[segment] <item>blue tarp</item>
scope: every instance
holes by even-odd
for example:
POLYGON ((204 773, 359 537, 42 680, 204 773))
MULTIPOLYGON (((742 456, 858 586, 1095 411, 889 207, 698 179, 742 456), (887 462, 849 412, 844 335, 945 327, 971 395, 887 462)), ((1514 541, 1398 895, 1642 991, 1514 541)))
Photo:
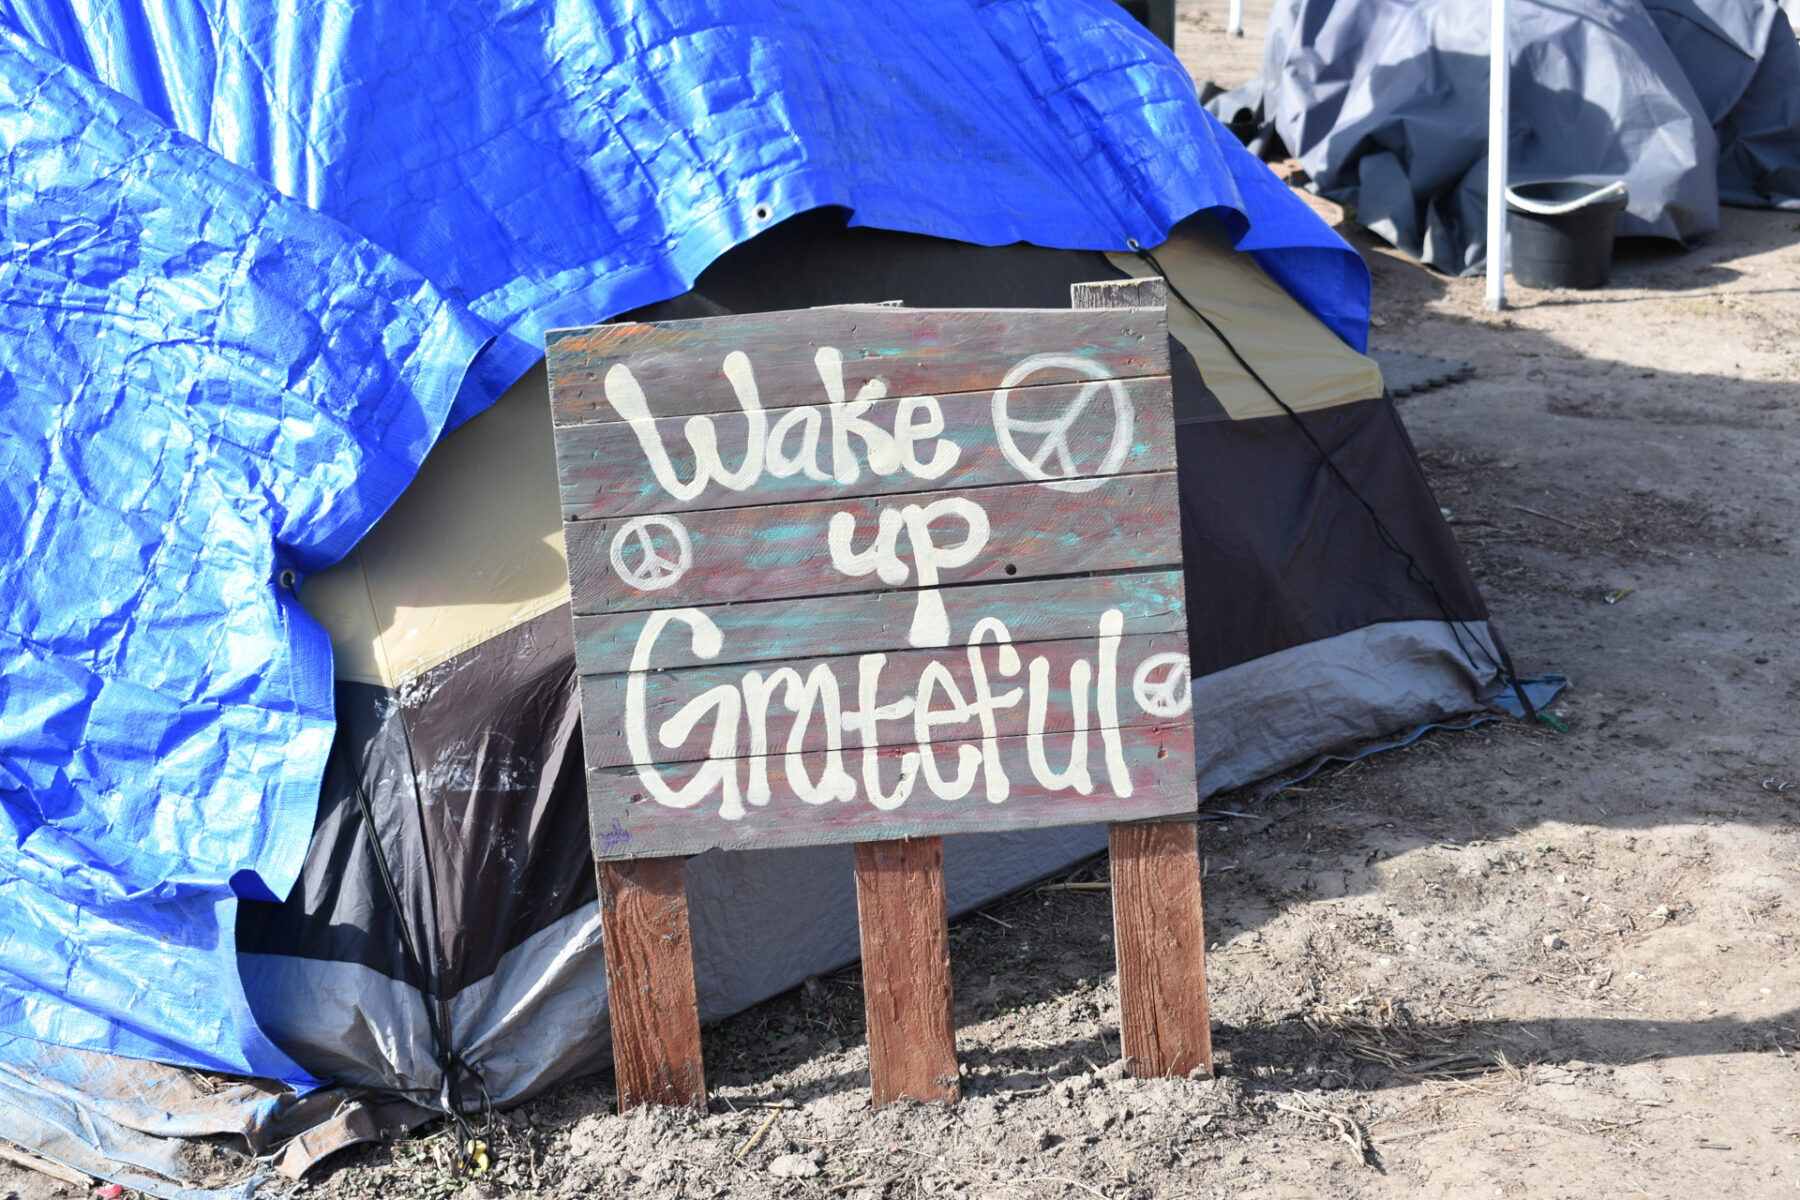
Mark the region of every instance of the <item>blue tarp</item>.
POLYGON ((1112 249, 1160 243, 1175 220, 1212 209, 1273 275, 1353 346, 1364 345, 1370 284, 1361 260, 1199 108, 1186 72, 1108 0, 724 0, 239 4, 0 0, 0 186, 11 253, 0 271, 0 831, 0 1034, 309 1084, 250 1019, 233 960, 235 898, 283 895, 302 861, 332 730, 329 649, 283 579, 324 567, 354 544, 403 487, 442 428, 482 409, 541 355, 542 334, 679 294, 721 251, 802 210, 838 204, 858 223, 982 243, 1112 249))

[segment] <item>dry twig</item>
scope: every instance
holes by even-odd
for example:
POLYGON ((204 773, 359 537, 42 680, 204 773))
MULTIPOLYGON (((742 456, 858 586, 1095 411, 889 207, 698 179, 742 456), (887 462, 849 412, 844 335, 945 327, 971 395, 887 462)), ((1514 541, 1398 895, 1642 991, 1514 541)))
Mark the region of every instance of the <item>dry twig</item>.
POLYGON ((1045 1182, 1055 1182, 1078 1188, 1100 1198, 1100 1200, 1108 1200, 1105 1194, 1086 1184, 1065 1177, 1047 1176, 1031 1177, 1021 1180, 1022 1184, 1045 1182))
POLYGON ((1375 1166, 1370 1160, 1371 1146, 1368 1138, 1355 1118, 1310 1104, 1303 1097, 1295 1096, 1301 1103, 1300 1107, 1277 1101, 1274 1107, 1310 1120, 1329 1122, 1335 1129, 1337 1134, 1356 1154, 1359 1162, 1366 1166, 1375 1166))
POLYGON ((1514 504, 1510 506, 1519 511, 1557 523, 1578 531, 1587 532, 1587 527, 1544 512, 1520 505, 1514 504))
POLYGON ((780 1114, 781 1108, 777 1106, 768 1116, 762 1124, 740 1150, 736 1154, 737 1160, 742 1161, 761 1141, 780 1114))
POLYGON ((21 1150, 17 1150, 0 1143, 0 1158, 19 1166, 78 1187, 87 1188, 93 1184, 93 1179, 86 1174, 49 1159, 21 1150))

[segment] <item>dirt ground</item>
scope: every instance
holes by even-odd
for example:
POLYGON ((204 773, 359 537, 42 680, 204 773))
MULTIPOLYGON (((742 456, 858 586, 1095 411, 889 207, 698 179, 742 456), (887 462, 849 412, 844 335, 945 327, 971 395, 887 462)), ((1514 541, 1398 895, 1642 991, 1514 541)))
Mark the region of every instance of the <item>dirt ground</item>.
MULTIPOLYGON (((1506 724, 1426 737, 1409 748, 1327 771, 1260 804, 1252 793, 1212 798, 1206 809, 1247 814, 1202 826, 1217 1078, 1150 1083, 1120 1078, 1109 898, 1102 888, 1033 889, 954 924, 953 952, 964 1104, 869 1111, 859 978, 852 968, 705 1030, 712 1111, 613 1116, 610 1075, 587 1077, 498 1120, 495 1170, 472 1186, 447 1174, 447 1133, 347 1152, 303 1186, 320 1197, 576 1195, 910 1200, 915 1197, 1452 1197, 1800 1197, 1800 646, 1800 573, 1792 553, 1800 511, 1800 217, 1726 209, 1723 231, 1695 249, 1623 245, 1610 288, 1590 294, 1515 290, 1504 315, 1482 310, 1480 281, 1434 276, 1347 228, 1375 270, 1376 345, 1472 362, 1472 379, 1402 401, 1402 412, 1521 669, 1566 671, 1574 683, 1555 707, 1568 732, 1506 724)), ((1183 5, 1180 48, 1195 75, 1237 84, 1256 70, 1263 6, 1251 5, 1249 38, 1226 39, 1222 1, 1183 5)), ((0 1194, 44 1195, 44 1180, 0 1167, 0 1194)), ((1103 859, 1058 882, 1104 881, 1103 859)))

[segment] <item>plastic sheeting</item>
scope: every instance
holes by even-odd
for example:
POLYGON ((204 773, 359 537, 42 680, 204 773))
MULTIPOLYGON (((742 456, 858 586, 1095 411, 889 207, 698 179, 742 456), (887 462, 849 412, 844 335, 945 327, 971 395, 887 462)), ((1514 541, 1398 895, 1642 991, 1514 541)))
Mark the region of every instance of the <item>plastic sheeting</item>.
POLYGON ((605 0, 267 5, 178 0, 150 17, 135 4, 7 0, 12 24, 197 139, 419 269, 497 330, 459 416, 479 410, 542 355, 542 332, 678 295, 721 252, 783 218, 826 204, 853 209, 856 223, 991 245, 1022 241, 1067 248, 1126 249, 1126 238, 1156 245, 1175 221, 1203 208, 1231 212, 1240 244, 1359 350, 1366 320, 1367 280, 1339 241, 1204 119, 1184 68, 1110 0, 889 0, 848 6, 795 0, 676 0, 648 5, 605 0))
POLYGON ((0 272, 0 828, 0 1034, 310 1084, 259 1031, 246 1008, 231 947, 237 897, 281 897, 293 883, 310 834, 332 727, 327 645, 285 584, 342 556, 402 488, 443 426, 481 410, 534 359, 545 327, 597 320, 681 292, 717 254, 774 221, 821 204, 848 207, 859 222, 977 242, 1119 249, 1160 242, 1175 219, 1210 208, 1275 277, 1353 347, 1364 343, 1369 283, 1360 259, 1198 109, 1184 71, 1107 0, 884 0, 851 7, 792 0, 587 4, 568 2, 260 5, 0 2, 0 176, 11 257, 0 272))
POLYGON ((256 1193, 273 1166, 279 1174, 295 1179, 325 1152, 415 1126, 437 1114, 410 1103, 343 1088, 320 1088, 300 1098, 277 1084, 261 1080, 231 1082, 199 1076, 178 1067, 71 1049, 0 1034, 0 1136, 81 1171, 166 1200, 240 1200, 256 1193), (247 1156, 198 1153, 188 1140, 212 1139, 240 1148, 247 1156))
MULTIPOLYGON (((1800 193, 1800 49, 1775 0, 1509 0, 1511 70, 1510 182, 1557 178, 1627 181, 1631 198, 1616 232, 1688 240, 1718 228, 1717 203, 1788 206, 1800 193)), ((1359 222, 1418 259, 1452 274, 1484 270, 1489 0, 1283 0, 1271 15, 1262 73, 1252 85, 1214 98, 1210 107, 1225 117, 1258 110, 1324 195, 1352 207, 1359 222)))
POLYGON ((236 896, 284 895, 310 839, 319 773, 333 730, 328 642, 279 579, 338 559, 403 488, 437 433, 482 333, 417 274, 19 39, 0 33, 0 182, 9 255, 0 273, 0 841, 0 1030, 50 1042, 305 1082, 299 1070, 254 1028, 231 955, 236 896))

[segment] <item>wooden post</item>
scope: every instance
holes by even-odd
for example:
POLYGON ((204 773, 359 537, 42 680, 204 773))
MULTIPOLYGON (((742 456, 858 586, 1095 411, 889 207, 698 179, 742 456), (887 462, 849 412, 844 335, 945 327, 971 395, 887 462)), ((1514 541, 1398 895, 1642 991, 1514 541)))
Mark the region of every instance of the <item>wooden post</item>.
POLYGON ((689 928, 683 857, 659 857, 597 863, 615 1071, 621 1113, 646 1104, 705 1108, 706 1095, 689 928))
MULTIPOLYGON (((1183 1076, 1200 1067, 1211 1073, 1212 1058, 1204 960, 1204 928, 1196 827, 1191 821, 1112 823, 1109 834, 1120 1002, 1122 1050, 1129 1072, 1140 1077, 1183 1076)), ((1072 285, 1072 308, 1163 307, 1168 297, 1165 280, 1158 277, 1072 285)))
POLYGON ((1196 826, 1190 821, 1111 824, 1109 832, 1123 1055, 1129 1072, 1140 1077, 1183 1076, 1200 1067, 1211 1073, 1212 1057, 1204 959, 1204 928, 1196 826))
POLYGON ((954 1023, 941 837, 854 843, 855 865, 873 1101, 878 1106, 902 1099, 953 1104, 960 1100, 960 1080, 954 1045, 954 1023))

